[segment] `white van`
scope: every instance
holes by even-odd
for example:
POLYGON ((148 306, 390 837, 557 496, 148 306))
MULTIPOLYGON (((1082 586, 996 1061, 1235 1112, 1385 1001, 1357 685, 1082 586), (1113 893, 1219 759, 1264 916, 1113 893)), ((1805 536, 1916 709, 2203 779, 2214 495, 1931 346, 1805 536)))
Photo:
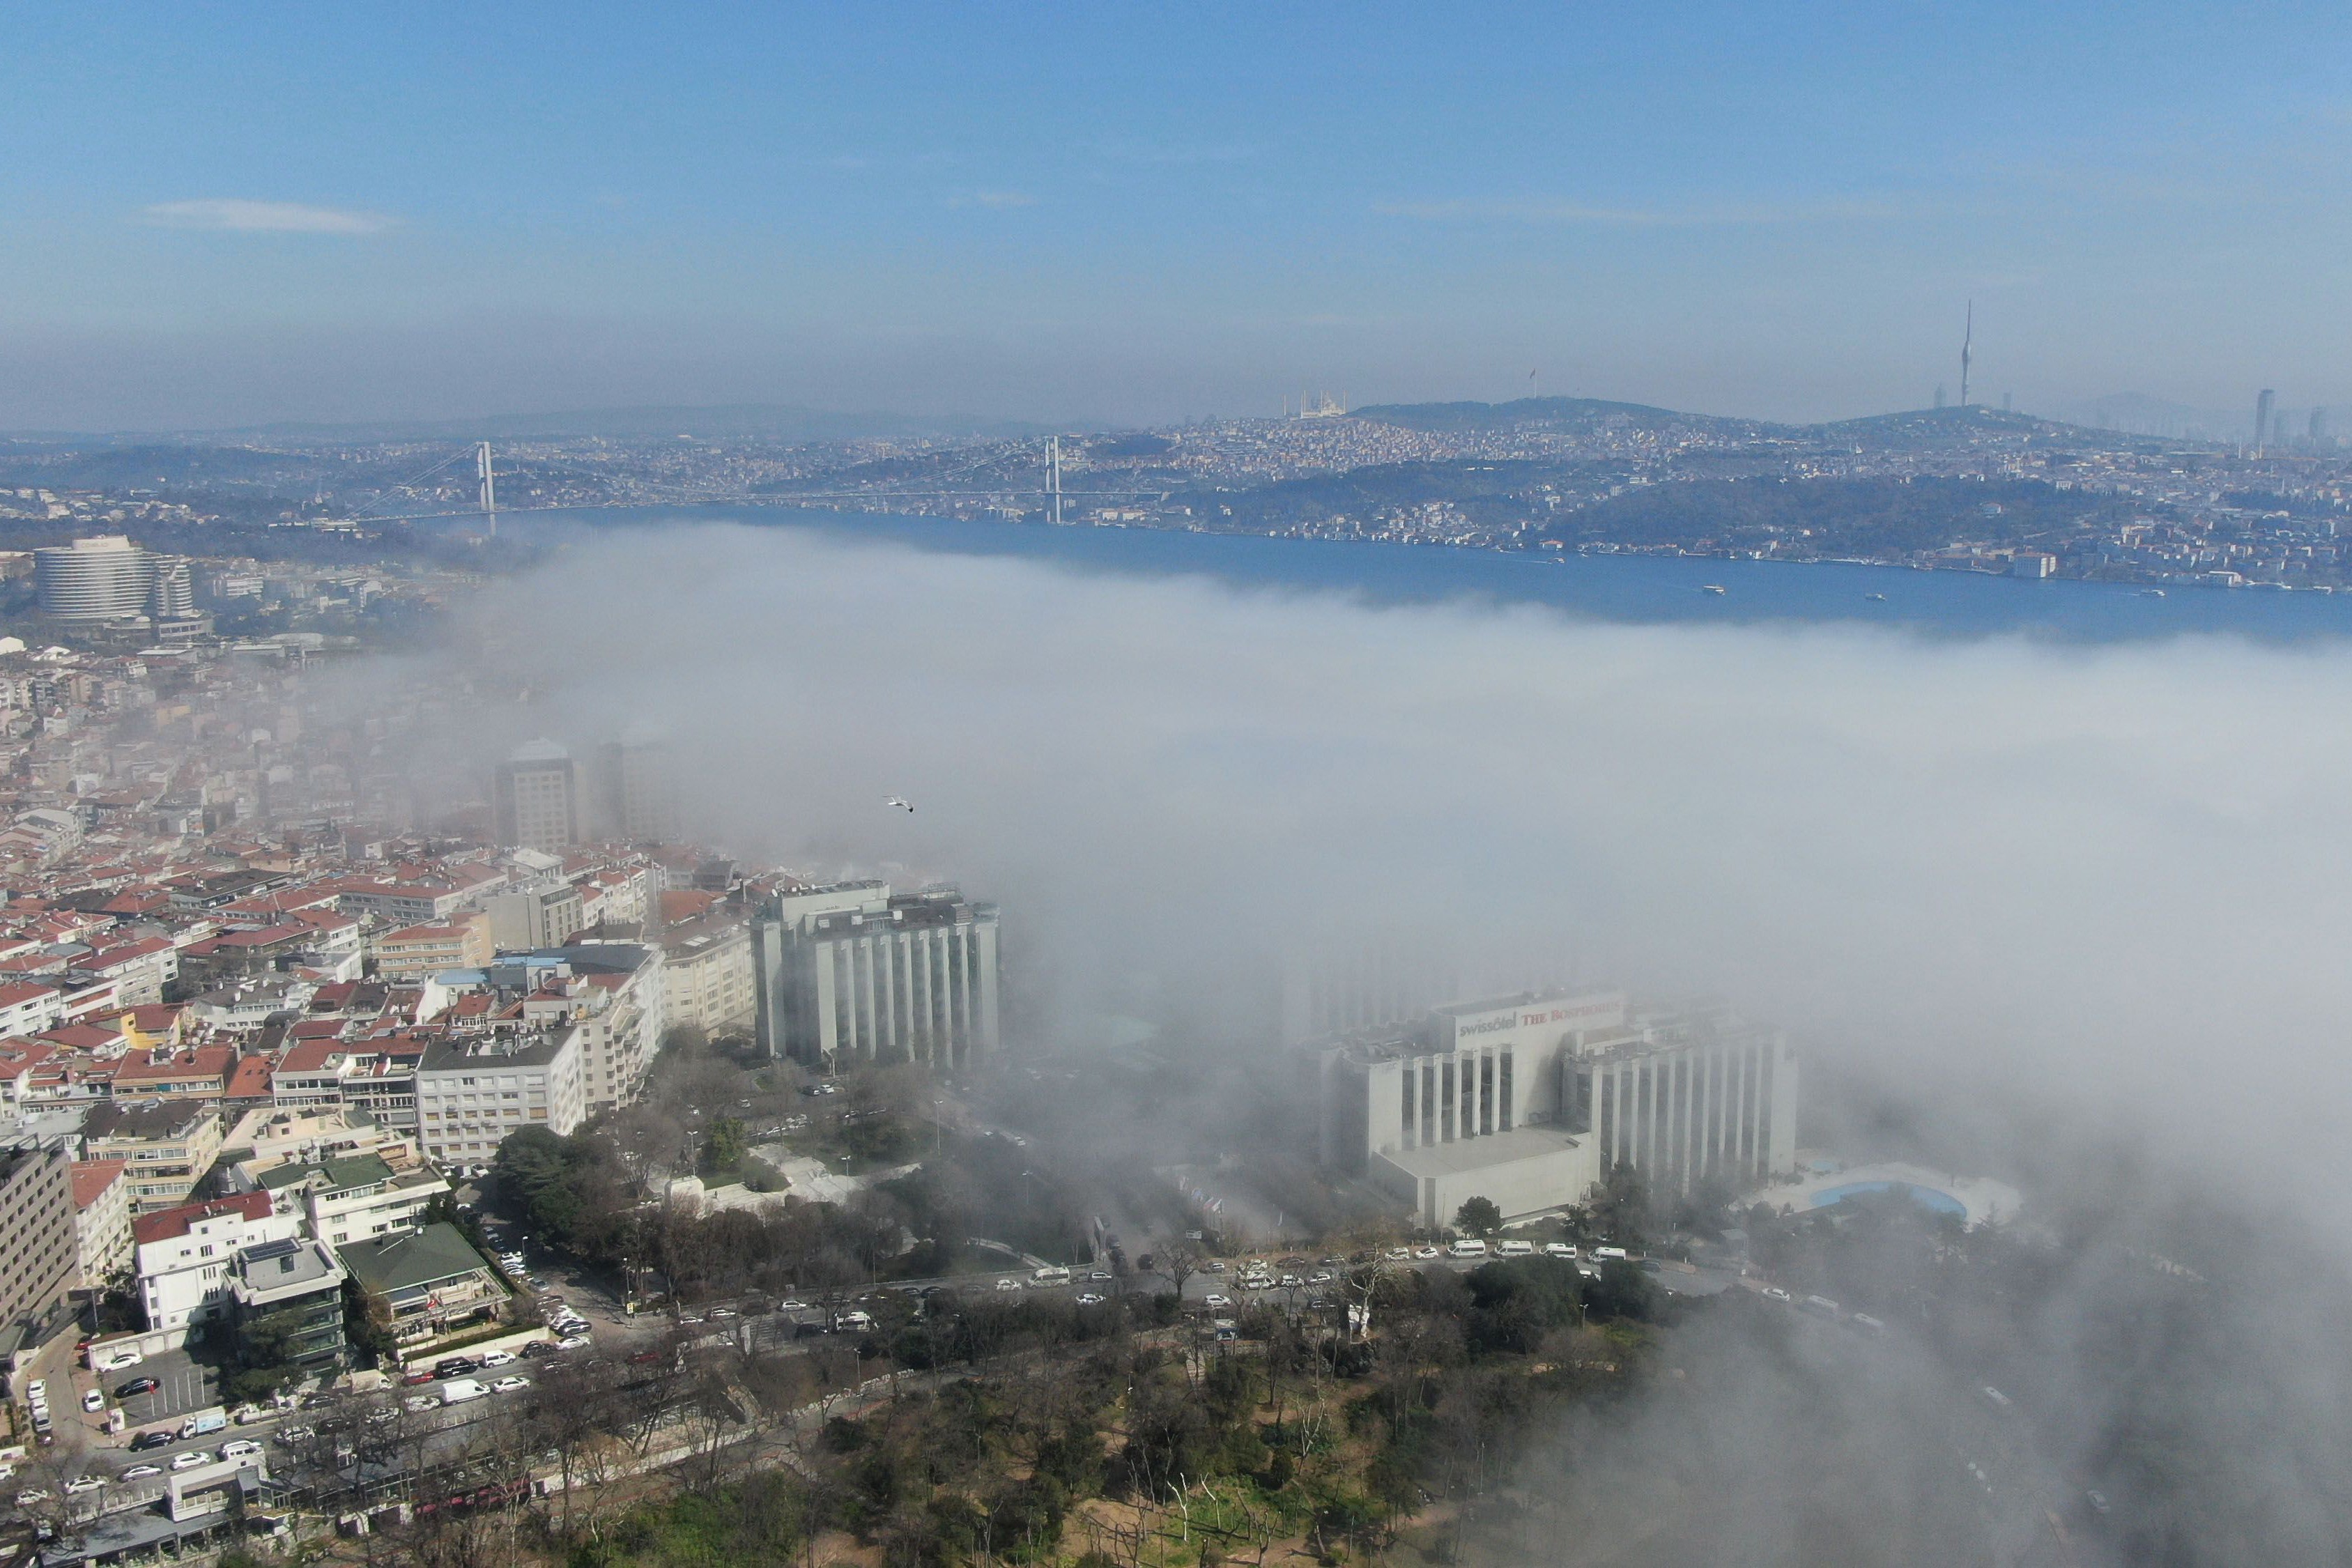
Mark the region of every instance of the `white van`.
POLYGON ((1034 1284, 1041 1286, 1063 1285, 1070 1283, 1073 1278, 1071 1268, 1060 1266, 1045 1266, 1033 1271, 1032 1279, 1034 1284))
POLYGON ((1576 1245, 1560 1242, 1551 1242, 1545 1245, 1544 1251, 1547 1256, 1575 1261, 1580 1257, 1576 1245))
POLYGON ((1628 1260, 1628 1253, 1623 1247, 1612 1246, 1601 1246, 1593 1248, 1592 1256, 1596 1260, 1604 1262, 1613 1260, 1620 1261, 1628 1260))
POLYGON ((440 1388, 441 1404, 446 1407, 485 1397, 489 1392, 487 1386, 478 1380, 470 1378, 457 1378, 443 1383, 440 1388))
POLYGON ((1488 1250, 1487 1244, 1481 1238, 1462 1238, 1452 1243, 1449 1248, 1450 1255, 1455 1258, 1486 1257, 1488 1250))
POLYGON ((1507 1239, 1499 1243, 1496 1248, 1497 1255, 1504 1257, 1522 1257, 1532 1256, 1535 1250, 1532 1242, 1517 1239, 1507 1239))

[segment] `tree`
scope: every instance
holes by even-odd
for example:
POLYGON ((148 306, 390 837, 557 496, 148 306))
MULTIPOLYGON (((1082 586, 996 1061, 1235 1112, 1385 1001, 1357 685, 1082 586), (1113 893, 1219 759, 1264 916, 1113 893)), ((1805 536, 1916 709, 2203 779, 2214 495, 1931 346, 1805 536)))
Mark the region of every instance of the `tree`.
POLYGON ((1170 1283, 1181 1301, 1186 1282, 1199 1272, 1207 1256, 1203 1245, 1181 1233, 1169 1233, 1153 1243, 1150 1272, 1170 1283))
POLYGON ((1603 1181, 1594 1185, 1585 1204, 1600 1238, 1630 1248, 1640 1247, 1649 1213, 1648 1194, 1640 1175, 1629 1163, 1620 1162, 1609 1170, 1603 1181))
POLYGON ((748 1151, 743 1121, 734 1117, 719 1117, 712 1120, 702 1149, 700 1164, 704 1173, 709 1174, 731 1174, 739 1169, 748 1151))
POLYGON ((1455 1229, 1483 1238, 1490 1237, 1501 1227, 1503 1217, 1497 1205, 1486 1196, 1473 1196, 1463 1203, 1457 1210, 1454 1222, 1455 1229))
POLYGON ((1605 1319, 1619 1318, 1648 1321, 1658 1314, 1660 1290, 1644 1271, 1626 1259, 1612 1259, 1603 1265, 1599 1279, 1590 1284, 1584 1294, 1585 1306, 1592 1315, 1605 1319))

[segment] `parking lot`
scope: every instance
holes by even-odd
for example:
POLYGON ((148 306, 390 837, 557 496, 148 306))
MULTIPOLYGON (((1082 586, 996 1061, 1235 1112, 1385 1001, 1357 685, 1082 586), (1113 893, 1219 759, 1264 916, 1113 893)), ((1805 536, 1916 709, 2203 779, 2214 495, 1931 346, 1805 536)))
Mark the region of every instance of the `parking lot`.
POLYGON ((107 1394, 110 1403, 119 1404, 131 1428, 136 1430, 219 1403, 218 1383, 212 1369, 194 1363, 184 1352, 175 1351, 150 1356, 138 1365, 94 1376, 96 1384, 107 1394), (153 1391, 116 1402, 113 1390, 143 1376, 156 1379, 160 1386, 153 1391))

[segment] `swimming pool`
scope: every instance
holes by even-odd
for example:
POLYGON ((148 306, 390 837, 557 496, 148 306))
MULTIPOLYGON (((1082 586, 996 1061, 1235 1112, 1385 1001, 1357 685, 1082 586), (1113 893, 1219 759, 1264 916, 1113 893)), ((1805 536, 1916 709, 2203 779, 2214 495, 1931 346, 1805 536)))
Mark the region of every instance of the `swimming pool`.
POLYGON ((1954 1215, 1965 1218, 1968 1212, 1966 1205, 1944 1192, 1916 1184, 1893 1181, 1869 1181, 1846 1184, 1823 1190, 1811 1195, 1810 1206, 1813 1208, 1831 1206, 1855 1195, 1876 1193, 1899 1192, 1908 1196, 1912 1201, 1935 1213, 1954 1215))

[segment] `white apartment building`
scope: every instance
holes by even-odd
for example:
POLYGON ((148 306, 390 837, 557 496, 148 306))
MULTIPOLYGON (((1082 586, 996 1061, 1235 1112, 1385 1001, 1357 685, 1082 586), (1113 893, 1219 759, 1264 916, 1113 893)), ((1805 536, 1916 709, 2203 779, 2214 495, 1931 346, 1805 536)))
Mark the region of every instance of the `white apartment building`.
POLYGON ((755 976, 750 925, 744 919, 713 914, 671 927, 663 932, 661 943, 666 1023, 670 1026, 692 1026, 709 1032, 752 1024, 756 1014, 755 976))
POLYGON ((520 994, 522 1023, 528 1027, 547 1028, 568 1024, 578 1031, 582 1082, 591 1115, 635 1102, 659 1047, 667 1020, 661 949, 633 943, 584 942, 544 952, 501 954, 487 973, 490 987, 502 994, 520 994))
POLYGON ((420 1163, 397 1170, 380 1153, 372 1152, 338 1156, 313 1163, 283 1163, 262 1173, 258 1179, 261 1189, 269 1193, 277 1212, 300 1215, 313 1237, 333 1247, 416 1228, 432 1200, 451 1191, 449 1184, 431 1166, 420 1163))
POLYGON ((780 893, 754 923, 759 1038, 769 1053, 829 1068, 845 1057, 877 1062, 914 1061, 939 1068, 962 1067, 993 1052, 999 1045, 998 911, 995 905, 968 902, 952 889, 895 896, 883 881, 864 881, 780 893))
POLYGON ((387 927, 404 927, 444 921, 481 893, 481 889, 434 880, 392 881, 372 879, 356 879, 342 885, 337 894, 337 911, 351 916, 373 919, 387 927))
POLYGON ((557 881, 499 892, 484 900, 483 907, 488 915, 490 941, 499 951, 531 950, 562 946, 586 923, 580 891, 567 883, 557 881))
POLYGON ((226 1317, 231 1310, 232 1265, 239 1249, 270 1241, 296 1238, 303 1225, 299 1215, 277 1214, 268 1193, 253 1193, 204 1203, 185 1205, 141 1216, 134 1223, 135 1264, 141 1300, 150 1330, 174 1330, 226 1317))
POLYGON ((0 1037, 29 1037, 55 1027, 64 1021, 64 994, 55 987, 20 981, 0 984, 0 1037))
POLYGON ((131 1182, 124 1163, 118 1162, 77 1162, 72 1167, 72 1190, 81 1289, 94 1295, 103 1292, 110 1281, 130 1271, 133 1262, 133 1208, 131 1182))
POLYGON ((418 1136, 428 1158, 446 1167, 488 1164, 503 1138, 527 1126, 540 1126, 566 1136, 584 1122, 589 1110, 583 1078, 583 1053, 578 1027, 567 1024, 542 1034, 430 1047, 416 1075, 418 1136))

